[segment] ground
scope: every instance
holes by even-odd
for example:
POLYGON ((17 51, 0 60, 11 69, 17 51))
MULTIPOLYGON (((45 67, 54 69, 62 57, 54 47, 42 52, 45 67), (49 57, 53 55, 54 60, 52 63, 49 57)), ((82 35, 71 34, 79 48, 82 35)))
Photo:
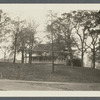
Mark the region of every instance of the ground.
POLYGON ((62 90, 67 91, 81 91, 79 90, 84 91, 88 91, 86 90, 90 91, 89 90, 91 91, 100 90, 100 83, 75 83, 61 82, 48 82, 30 81, 16 80, 0 80, 0 90, 3 91, 64 91, 62 90))
POLYGON ((40 64, 34 63, 36 64, 20 64, 4 63, 0 63, 0 90, 5 90, 3 91, 10 90, 76 90, 100 90, 100 70, 89 68, 73 67, 73 68, 69 66, 61 65, 55 65, 55 70, 53 74, 52 72, 52 68, 51 64, 45 64, 47 63, 40 64))

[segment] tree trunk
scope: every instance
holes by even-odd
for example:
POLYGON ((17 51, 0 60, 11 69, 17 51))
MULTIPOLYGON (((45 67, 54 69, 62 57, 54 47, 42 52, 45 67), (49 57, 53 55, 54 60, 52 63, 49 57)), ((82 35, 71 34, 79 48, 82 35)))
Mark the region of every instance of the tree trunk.
POLYGON ((16 49, 15 47, 14 54, 14 58, 13 63, 15 63, 16 59, 16 49))
POLYGON ((82 50, 81 59, 81 67, 84 67, 84 62, 83 64, 84 60, 83 62, 84 58, 84 54, 82 50))
POLYGON ((32 62, 32 52, 30 50, 29 55, 29 64, 33 63, 32 62))
POLYGON ((53 37, 53 33, 51 32, 52 45, 51 45, 52 57, 52 72, 54 73, 55 68, 54 67, 54 44, 53 37))
POLYGON ((93 65, 94 70, 95 68, 95 46, 93 49, 93 59, 92 61, 93 65))
POLYGON ((72 49, 70 47, 70 55, 71 67, 73 67, 73 60, 72 49))
POLYGON ((24 50, 20 51, 22 52, 22 58, 21 63, 24 63, 24 50))
POLYGON ((6 52, 4 52, 4 63, 6 59, 6 52))
POLYGON ((14 58, 13 63, 17 62, 16 61, 16 51, 17 39, 17 34, 16 32, 15 38, 15 42, 14 47, 15 45, 14 52, 14 58))
POLYGON ((27 63, 27 53, 25 51, 25 63, 27 63))
POLYGON ((70 55, 70 62, 72 68, 73 66, 73 56, 71 47, 68 47, 69 57, 70 55))
POLYGON ((84 56, 83 45, 84 42, 83 41, 81 45, 82 45, 81 57, 81 67, 84 67, 84 63, 83 59, 84 61, 84 56))
POLYGON ((68 49, 70 57, 71 68, 72 66, 73 68, 73 57, 71 45, 71 39, 69 34, 68 39, 68 43, 69 41, 68 45, 68 49))
POLYGON ((52 71, 54 74, 54 54, 52 50, 52 71))

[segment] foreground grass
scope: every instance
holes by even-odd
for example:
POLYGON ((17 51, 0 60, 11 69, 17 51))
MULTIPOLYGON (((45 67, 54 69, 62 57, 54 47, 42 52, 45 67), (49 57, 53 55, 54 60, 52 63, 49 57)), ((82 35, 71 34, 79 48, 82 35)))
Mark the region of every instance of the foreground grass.
POLYGON ((2 73, 3 80, 4 79, 19 79, 23 80, 40 81, 46 81, 63 82, 100 82, 100 70, 87 68, 82 68, 76 67, 72 68, 62 65, 55 65, 55 73, 52 73, 52 69, 51 64, 30 64, 32 65, 26 64, 20 64, 4 63, 0 63, 0 73, 2 73))

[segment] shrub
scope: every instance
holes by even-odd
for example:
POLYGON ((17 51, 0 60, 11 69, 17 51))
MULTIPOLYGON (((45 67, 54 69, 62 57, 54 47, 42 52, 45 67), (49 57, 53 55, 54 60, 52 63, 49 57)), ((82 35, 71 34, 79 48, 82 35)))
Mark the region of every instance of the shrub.
MULTIPOLYGON (((81 67, 81 59, 77 58, 76 58, 74 59, 73 60, 73 65, 77 67, 81 67)), ((67 65, 69 65, 70 67, 71 63, 70 60, 68 60, 67 65)))

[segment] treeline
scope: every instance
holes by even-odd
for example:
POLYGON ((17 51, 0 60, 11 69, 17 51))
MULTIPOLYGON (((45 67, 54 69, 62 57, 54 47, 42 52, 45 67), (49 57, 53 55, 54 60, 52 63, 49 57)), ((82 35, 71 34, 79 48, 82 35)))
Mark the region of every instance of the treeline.
POLYGON ((13 57, 13 63, 16 63, 16 57, 17 53, 21 53, 22 57, 21 55, 22 59, 21 57, 21 62, 24 63, 24 59, 27 54, 29 54, 29 63, 33 62, 32 61, 32 50, 33 50, 35 45, 39 43, 38 42, 35 36, 36 32, 37 33, 36 29, 37 31, 38 24, 37 26, 33 20, 32 20, 29 22, 25 20, 20 20, 20 18, 16 18, 16 20, 11 19, 8 15, 1 10, 0 9, 1 14, 0 12, 0 34, 1 38, 0 36, 1 43, 3 43, 3 46, 1 48, 4 54, 4 60, 5 62, 6 58, 8 52, 10 57, 14 56, 13 57), (5 44, 9 44, 9 45, 5 45, 5 44), (9 43, 10 41, 10 44, 9 43))
POLYGON ((100 42, 99 44, 100 25, 100 12, 98 11, 82 10, 78 10, 76 11, 71 11, 67 13, 64 13, 59 16, 57 14, 53 14, 52 11, 50 12, 49 17, 51 18, 50 21, 51 23, 47 25, 47 29, 50 34, 52 35, 53 39, 51 37, 51 41, 52 39, 54 44, 56 43, 57 47, 59 51, 65 51, 67 48, 69 57, 71 64, 72 67, 73 65, 74 60, 75 56, 75 50, 76 52, 77 50, 77 55, 76 55, 78 58, 80 54, 81 62, 81 67, 84 67, 84 56, 89 50, 92 54, 91 57, 90 57, 92 61, 92 67, 95 68, 95 64, 97 56, 98 56, 99 59, 100 42), (76 47, 76 50, 75 49, 76 47))
MULTIPOLYGON (((81 59, 81 67, 84 67, 84 55, 90 50, 91 54, 92 52, 91 58, 93 65, 92 67, 95 68, 96 57, 97 58, 99 59, 99 53, 100 47, 99 43, 100 23, 100 13, 99 11, 83 10, 78 10, 76 11, 71 11, 67 13, 64 13, 60 15, 55 14, 51 12, 49 12, 48 20, 49 19, 50 19, 47 24, 46 27, 47 34, 46 35, 52 44, 52 55, 55 56, 55 55, 59 57, 58 58, 62 57, 60 58, 70 59, 71 65, 72 67, 73 65, 73 59, 77 56, 77 58, 80 54, 81 59), (53 55, 53 51, 55 51, 55 47, 57 52, 54 54, 53 55), (77 55, 74 54, 77 51, 77 55), (78 50, 74 50, 75 49, 76 49, 78 50), (66 52, 67 49, 67 54, 66 52)), ((39 44, 39 40, 38 42, 36 38, 37 29, 38 25, 33 21, 20 20, 20 18, 17 18, 17 20, 14 20, 1 10, 0 11, 0 43, 4 42, 7 44, 10 40, 11 44, 12 45, 9 45, 3 46, 4 58, 5 59, 7 51, 8 52, 10 52, 10 56, 13 55, 13 63, 17 62, 16 61, 16 55, 17 53, 21 53, 21 58, 22 56, 21 62, 24 63, 24 59, 28 53, 29 55, 29 63, 33 62, 32 61, 32 54, 35 46, 39 44)))

